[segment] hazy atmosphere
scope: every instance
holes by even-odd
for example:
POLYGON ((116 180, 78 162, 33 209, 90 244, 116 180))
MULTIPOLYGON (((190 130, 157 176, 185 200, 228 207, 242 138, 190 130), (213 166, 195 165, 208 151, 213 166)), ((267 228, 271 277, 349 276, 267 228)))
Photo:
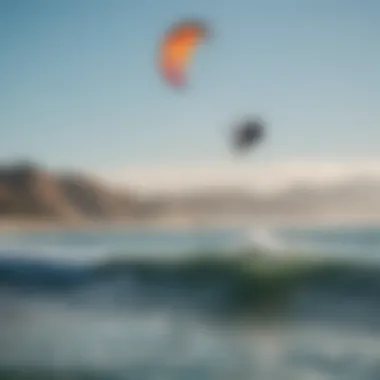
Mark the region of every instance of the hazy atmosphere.
POLYGON ((0 380, 380 380, 380 27, 380 2, 375 0, 53 0, 0 0, 0 380))

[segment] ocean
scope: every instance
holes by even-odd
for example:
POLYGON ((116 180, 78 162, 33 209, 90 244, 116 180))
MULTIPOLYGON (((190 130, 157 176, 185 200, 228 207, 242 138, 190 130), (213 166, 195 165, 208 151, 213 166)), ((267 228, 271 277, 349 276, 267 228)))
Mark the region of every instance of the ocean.
POLYGON ((216 380, 296 380, 339 379, 372 380, 380 378, 380 226, 277 228, 248 226, 236 228, 199 228, 175 230, 113 228, 89 231, 68 231, 6 235, 0 236, 0 379, 41 379, 216 380))

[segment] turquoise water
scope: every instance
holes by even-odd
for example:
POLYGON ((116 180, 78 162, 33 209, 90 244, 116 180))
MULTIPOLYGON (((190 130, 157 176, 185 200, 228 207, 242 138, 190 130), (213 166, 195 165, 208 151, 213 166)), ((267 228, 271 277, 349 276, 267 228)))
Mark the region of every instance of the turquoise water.
POLYGON ((203 229, 180 231, 137 230, 127 231, 121 228, 89 232, 68 232, 5 236, 0 239, 0 378, 85 378, 154 380, 159 379, 332 379, 380 379, 380 263, 380 228, 371 227, 288 229, 252 228, 234 229, 203 229))

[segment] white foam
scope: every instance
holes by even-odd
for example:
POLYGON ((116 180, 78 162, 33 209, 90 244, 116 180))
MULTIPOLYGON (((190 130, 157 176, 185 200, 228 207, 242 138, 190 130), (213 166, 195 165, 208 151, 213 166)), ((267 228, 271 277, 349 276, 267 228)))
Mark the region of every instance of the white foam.
POLYGON ((276 234, 274 230, 266 228, 252 228, 254 229, 249 229, 245 236, 250 246, 256 248, 261 249, 266 251, 270 254, 279 254, 285 250, 286 246, 276 234))

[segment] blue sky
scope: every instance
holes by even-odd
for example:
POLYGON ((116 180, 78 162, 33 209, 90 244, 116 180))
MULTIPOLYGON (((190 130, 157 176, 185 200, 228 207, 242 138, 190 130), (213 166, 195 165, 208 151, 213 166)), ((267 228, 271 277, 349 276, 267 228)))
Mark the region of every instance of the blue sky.
POLYGON ((234 121, 245 115, 260 114, 269 122, 269 137, 256 153, 247 158, 247 162, 279 162, 297 157, 344 159, 348 157, 380 157, 380 25, 378 21, 380 4, 377 0, 233 0, 60 0, 0 0, 0 35, 1 47, 0 74, 0 159, 31 158, 51 168, 77 167, 92 170, 111 170, 125 166, 189 162, 199 160, 216 162, 230 160, 227 134, 234 121), (200 49, 190 70, 190 85, 186 91, 178 93, 165 86, 157 74, 155 62, 158 43, 162 34, 171 23, 187 17, 198 17, 207 21, 213 30, 214 38, 200 49))

